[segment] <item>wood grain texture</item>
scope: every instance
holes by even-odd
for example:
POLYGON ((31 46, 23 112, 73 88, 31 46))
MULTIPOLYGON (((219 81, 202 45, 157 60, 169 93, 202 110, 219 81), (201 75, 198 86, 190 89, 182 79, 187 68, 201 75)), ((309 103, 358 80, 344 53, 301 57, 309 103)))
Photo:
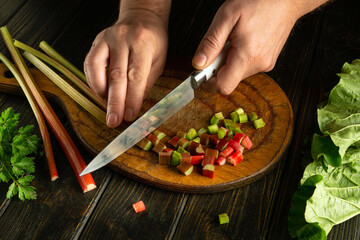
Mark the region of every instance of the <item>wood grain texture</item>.
MULTIPOLYGON (((196 172, 187 177, 179 173, 176 168, 158 164, 158 155, 151 151, 143 151, 135 146, 110 163, 111 168, 125 173, 130 176, 143 182, 166 189, 190 192, 210 192, 223 191, 240 186, 255 180, 274 167, 280 159, 290 140, 292 131, 292 112, 291 107, 286 96, 274 81, 264 74, 258 74, 242 81, 234 92, 228 96, 213 95, 202 90, 197 91, 195 99, 168 120, 160 127, 168 136, 175 136, 178 130, 187 132, 190 126, 196 129, 207 126, 213 114, 220 111, 226 116, 239 107, 243 108, 247 113, 255 112, 267 122, 265 127, 256 131, 251 122, 242 125, 242 129, 251 139, 254 145, 251 150, 245 152, 243 162, 235 167, 228 164, 216 167, 216 177, 212 179, 207 178, 196 172)), ((42 90, 51 94, 65 110, 76 133, 84 146, 92 152, 97 153, 107 146, 126 126, 121 126, 117 131, 107 127, 93 117, 79 106, 64 93, 55 86, 38 71, 33 71, 34 76, 42 90)), ((140 115, 160 100, 173 89, 180 84, 181 80, 173 77, 163 76, 157 82, 145 100, 140 115)), ((0 77, 1 89, 7 91, 8 86, 12 88, 11 83, 15 81, 4 77, 0 77)), ((0 76, 4 76, 5 67, 1 67, 0 76)))

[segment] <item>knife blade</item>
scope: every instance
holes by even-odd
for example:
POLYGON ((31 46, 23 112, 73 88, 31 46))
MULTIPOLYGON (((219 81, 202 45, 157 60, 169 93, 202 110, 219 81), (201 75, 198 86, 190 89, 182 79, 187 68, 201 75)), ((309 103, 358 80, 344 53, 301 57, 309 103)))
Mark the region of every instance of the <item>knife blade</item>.
POLYGON ((213 63, 203 70, 194 71, 188 78, 156 104, 142 116, 120 134, 94 158, 81 173, 80 176, 90 173, 104 166, 119 156, 137 143, 158 127, 173 115, 190 102, 191 102, 195 95, 195 91, 201 84, 217 74, 218 70, 224 65, 231 44, 227 42, 222 50, 213 63))

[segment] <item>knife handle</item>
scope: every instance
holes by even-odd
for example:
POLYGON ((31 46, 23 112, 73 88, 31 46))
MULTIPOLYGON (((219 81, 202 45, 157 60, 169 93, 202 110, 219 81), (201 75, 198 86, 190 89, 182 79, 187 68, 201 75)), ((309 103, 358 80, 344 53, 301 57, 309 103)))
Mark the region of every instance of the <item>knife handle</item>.
POLYGON ((210 65, 206 68, 202 70, 200 70, 194 71, 191 75, 192 88, 197 89, 203 82, 207 81, 211 78, 216 75, 219 69, 225 64, 228 53, 231 47, 231 45, 229 41, 225 43, 224 47, 212 64, 210 65))

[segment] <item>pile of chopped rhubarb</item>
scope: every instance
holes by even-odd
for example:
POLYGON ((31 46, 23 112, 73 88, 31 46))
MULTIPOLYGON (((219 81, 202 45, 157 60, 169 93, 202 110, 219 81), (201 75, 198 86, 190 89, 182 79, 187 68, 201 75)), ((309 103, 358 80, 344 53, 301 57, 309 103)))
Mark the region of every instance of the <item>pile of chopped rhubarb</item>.
POLYGON ((176 167, 180 172, 186 176, 190 175, 193 171, 195 166, 200 166, 202 175, 210 178, 214 178, 215 164, 220 166, 227 163, 235 166, 241 162, 244 158, 243 154, 245 150, 249 150, 253 145, 249 137, 241 129, 241 124, 251 121, 256 129, 264 127, 265 123, 262 118, 258 118, 257 114, 253 112, 248 115, 241 107, 230 113, 230 118, 224 118, 222 111, 213 115, 208 126, 198 130, 191 128, 186 132, 178 131, 176 135, 166 139, 166 134, 159 130, 155 130, 137 144, 142 149, 147 151, 151 150, 157 153, 159 158, 159 164, 164 165, 168 165, 176 167))

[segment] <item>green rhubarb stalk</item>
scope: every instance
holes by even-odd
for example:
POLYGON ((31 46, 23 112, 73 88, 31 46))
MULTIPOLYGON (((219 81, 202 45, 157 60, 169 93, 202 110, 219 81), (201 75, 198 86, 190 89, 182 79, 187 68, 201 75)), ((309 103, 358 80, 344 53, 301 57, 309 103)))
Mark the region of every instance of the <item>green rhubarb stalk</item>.
POLYGON ((19 41, 15 40, 14 43, 15 46, 25 51, 30 53, 38 58, 43 61, 55 68, 63 74, 82 91, 94 102, 103 110, 106 111, 106 102, 102 99, 86 84, 82 81, 68 69, 63 65, 62 65, 57 61, 51 58, 37 50, 19 41))
POLYGON ((0 52, 0 59, 7 67, 11 72, 15 78, 18 82, 24 93, 37 120, 42 138, 43 142, 44 149, 50 173, 51 181, 55 181, 58 177, 58 173, 57 171, 53 153, 51 143, 50 137, 48 131, 45 120, 38 105, 37 106, 36 101, 30 91, 21 75, 13 64, 0 52))
POLYGON ((24 56, 36 67, 42 72, 60 88, 66 93, 75 101, 86 110, 90 113, 96 118, 103 123, 106 124, 106 113, 101 109, 82 95, 68 83, 45 64, 35 56, 28 52, 24 52, 24 56))
POLYGON ((62 64, 63 65, 73 73, 77 76, 85 83, 87 83, 86 78, 84 73, 77 68, 65 58, 49 45, 46 41, 41 41, 39 47, 51 57, 62 64))

